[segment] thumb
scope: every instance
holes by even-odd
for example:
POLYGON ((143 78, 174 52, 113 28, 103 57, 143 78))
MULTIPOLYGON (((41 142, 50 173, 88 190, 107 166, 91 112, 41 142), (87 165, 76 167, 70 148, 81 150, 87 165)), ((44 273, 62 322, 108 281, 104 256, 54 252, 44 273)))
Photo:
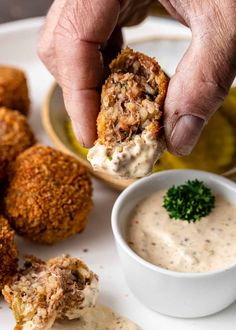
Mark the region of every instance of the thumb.
POLYGON ((193 38, 189 48, 178 66, 175 74, 170 82, 165 103, 164 119, 165 131, 168 149, 172 153, 178 155, 186 155, 190 153, 197 142, 200 135, 205 125, 211 116, 219 107, 226 96, 235 75, 234 58, 234 50, 230 42, 226 44, 220 40, 215 30, 212 37, 212 34, 201 36, 200 33, 193 33, 193 38))

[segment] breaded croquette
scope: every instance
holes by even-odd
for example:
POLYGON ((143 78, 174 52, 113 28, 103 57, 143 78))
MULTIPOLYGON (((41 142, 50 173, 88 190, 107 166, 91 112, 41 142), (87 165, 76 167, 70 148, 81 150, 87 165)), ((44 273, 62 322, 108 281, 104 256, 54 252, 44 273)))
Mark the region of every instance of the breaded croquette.
POLYGON ((33 257, 26 259, 25 268, 13 277, 12 282, 4 287, 3 294, 6 300, 13 312, 17 323, 15 330, 24 330, 28 329, 35 330, 47 330, 51 328, 56 319, 72 319, 79 318, 83 312, 83 309, 95 306, 98 295, 98 277, 80 260, 63 254, 63 256, 48 260, 47 263, 33 257))
POLYGON ((18 112, 4 107, 0 107, 0 181, 5 177, 8 165, 23 151, 31 146, 35 143, 35 138, 33 133, 26 119, 23 115, 18 112))
POLYGON ((27 83, 26 77, 23 71, 17 68, 5 66, 0 65, 0 107, 3 106, 13 109, 17 110, 24 115, 28 115, 30 102, 29 99, 27 83))
POLYGON ((0 293, 4 286, 10 279, 11 277, 17 269, 17 256, 18 254, 14 239, 14 233, 12 229, 10 227, 7 220, 1 215, 0 216, 0 293))
POLYGON ((163 106, 168 84, 168 79, 155 60, 145 55, 138 52, 133 52, 130 48, 126 48, 110 65, 111 73, 103 86, 101 98, 101 110, 98 116, 97 123, 98 138, 94 147, 88 152, 88 159, 96 170, 103 170, 122 177, 133 178, 141 177, 150 173, 156 161, 160 156, 165 148, 165 144, 162 126, 162 114, 163 106))
POLYGON ((32 147, 20 154, 12 165, 9 172, 9 179, 4 196, 3 204, 6 216, 17 233, 32 240, 47 244, 51 244, 66 238, 83 230, 86 225, 88 214, 92 206, 92 188, 89 176, 85 168, 74 158, 61 152, 45 146, 37 145, 32 147))
POLYGON ((9 159, 8 155, 10 151, 10 146, 6 145, 1 145, 0 143, 0 183, 5 178, 7 174, 7 170, 9 163, 9 159))

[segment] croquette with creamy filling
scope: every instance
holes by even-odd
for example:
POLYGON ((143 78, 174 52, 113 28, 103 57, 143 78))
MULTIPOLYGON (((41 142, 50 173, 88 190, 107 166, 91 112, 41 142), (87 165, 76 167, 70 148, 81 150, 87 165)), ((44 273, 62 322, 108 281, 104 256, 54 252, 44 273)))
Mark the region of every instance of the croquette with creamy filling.
POLYGON ((162 120, 163 106, 168 84, 168 79, 160 67, 156 60, 138 52, 133 52, 130 48, 126 48, 121 53, 110 65, 111 73, 103 86, 101 98, 101 110, 98 116, 97 123, 98 138, 94 147, 88 152, 88 159, 96 170, 104 170, 122 177, 134 178, 143 176, 151 172, 153 165, 160 156, 165 148, 165 143, 163 133, 163 125, 162 120))
POLYGON ((56 319, 72 319, 79 318, 85 308, 90 308, 95 306, 98 295, 98 278, 96 274, 89 270, 87 266, 79 259, 71 257, 67 255, 51 259, 46 262, 30 256, 25 263, 25 268, 18 272, 13 278, 10 284, 6 285, 3 290, 3 294, 6 300, 13 312, 17 323, 15 330, 47 330, 51 328, 56 319))
POLYGON ((7 220, 1 215, 0 216, 0 293, 6 283, 10 280, 12 275, 16 272, 17 266, 17 256, 18 254, 14 239, 14 233, 12 229, 10 227, 7 220))
POLYGON ((50 147, 35 145, 18 156, 10 168, 8 181, 3 202, 4 211, 12 226, 18 234, 38 242, 51 244, 66 238, 83 230, 86 225, 88 214, 92 206, 92 199, 91 201, 92 190, 91 181, 85 168, 74 158, 50 147))
POLYGON ((28 115, 30 103, 29 99, 27 81, 26 77, 23 71, 17 68, 5 66, 0 65, 0 107, 3 106, 7 107, 11 109, 16 109, 24 115, 28 115))

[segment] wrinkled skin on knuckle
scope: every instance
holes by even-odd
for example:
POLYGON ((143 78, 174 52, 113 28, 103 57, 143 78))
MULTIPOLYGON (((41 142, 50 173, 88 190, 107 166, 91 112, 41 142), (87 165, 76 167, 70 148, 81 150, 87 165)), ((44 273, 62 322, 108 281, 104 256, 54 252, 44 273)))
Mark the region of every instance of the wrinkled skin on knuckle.
MULTIPOLYGON (((70 41, 85 40, 91 42, 100 43, 104 40, 109 40, 110 36, 112 42, 107 43, 109 47, 107 47, 109 53, 116 55, 122 45, 122 38, 120 33, 119 40, 115 43, 112 31, 114 31, 119 15, 119 25, 131 25, 136 24, 142 20, 147 14, 149 7, 153 0, 138 1, 130 0, 126 0, 122 1, 118 0, 105 0, 101 1, 83 0, 55 0, 47 16, 46 21, 40 35, 38 46, 38 54, 42 61, 48 66, 50 61, 55 57, 54 43, 62 42, 60 40, 70 41), (108 16, 105 24, 103 23, 105 12, 109 12, 108 16), (115 48, 114 52, 111 48, 115 48)), ((106 45, 103 46, 103 54, 106 54, 106 45)), ((104 57, 111 58, 109 54, 104 57)))
MULTIPOLYGON (((66 7, 63 11, 62 15, 60 16, 54 31, 53 33, 54 35, 54 39, 58 38, 58 37, 62 38, 76 41, 78 38, 78 30, 76 25, 77 15, 75 15, 75 11, 73 7, 71 11, 69 6, 66 6, 66 7)), ((77 2, 76 0, 75 5, 77 2)))
POLYGON ((118 0, 103 1, 81 0, 67 0, 66 4, 63 10, 54 33, 68 39, 75 40, 79 39, 97 43, 100 43, 109 38, 110 35, 116 24, 120 8, 118 0))
POLYGON ((191 57, 178 66, 178 71, 188 71, 195 67, 199 69, 193 74, 197 75, 201 86, 198 86, 199 91, 202 90, 201 94, 204 95, 204 90, 208 90, 212 93, 210 97, 214 102, 220 104, 225 97, 235 76, 236 58, 236 2, 231 0, 225 0, 224 2, 217 0, 212 0, 207 2, 202 0, 170 0, 169 2, 184 18, 188 20, 193 34, 192 41, 190 47, 192 52, 194 52, 194 63, 190 61, 191 57))
POLYGON ((218 54, 227 56, 227 50, 229 54, 229 57, 236 56, 236 2, 231 0, 220 1, 218 0, 213 0, 206 4, 203 0, 204 5, 199 15, 191 15, 191 26, 193 33, 198 34, 204 42, 204 39, 211 44, 212 50, 217 49, 223 49, 223 54, 218 54))
POLYGON ((222 31, 221 28, 212 29, 209 22, 208 25, 208 29, 205 29, 205 33, 201 31, 201 27, 197 32, 194 32, 194 45, 197 50, 205 62, 203 64, 204 69, 201 73, 203 80, 214 85, 218 96, 223 100, 227 94, 235 76, 236 70, 236 40, 233 40, 227 36, 227 32, 222 31))

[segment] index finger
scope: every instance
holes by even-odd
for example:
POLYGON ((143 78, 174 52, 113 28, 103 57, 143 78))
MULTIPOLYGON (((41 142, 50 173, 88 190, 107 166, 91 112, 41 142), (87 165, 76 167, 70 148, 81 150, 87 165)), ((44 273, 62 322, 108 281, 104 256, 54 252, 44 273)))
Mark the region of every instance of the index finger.
POLYGON ((57 77, 62 88, 66 108, 71 118, 76 136, 83 145, 88 147, 92 145, 96 137, 96 118, 99 110, 100 96, 97 90, 101 83, 103 72, 103 62, 100 50, 100 45, 107 41, 115 27, 119 13, 120 5, 118 0, 109 0, 101 2, 100 0, 86 1, 69 0, 63 9, 57 26, 54 33, 55 39, 55 46, 57 73, 57 77))

